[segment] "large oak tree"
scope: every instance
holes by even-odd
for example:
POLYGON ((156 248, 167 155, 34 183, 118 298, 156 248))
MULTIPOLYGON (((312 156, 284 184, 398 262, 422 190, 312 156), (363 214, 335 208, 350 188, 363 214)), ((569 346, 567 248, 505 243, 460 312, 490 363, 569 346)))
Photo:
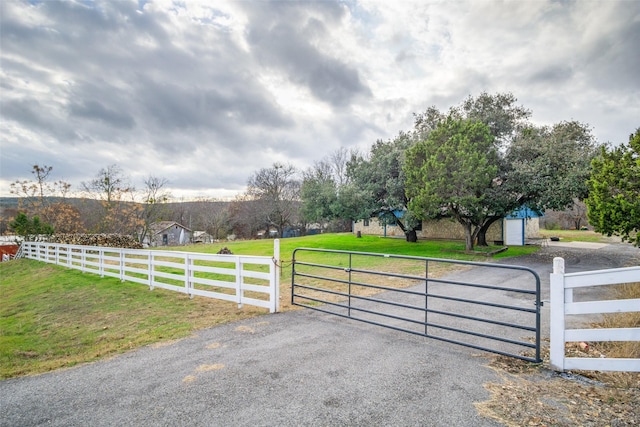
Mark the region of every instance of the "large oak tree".
POLYGON ((403 169, 405 158, 405 152, 415 144, 414 134, 402 132, 395 138, 388 141, 378 141, 373 145, 367 158, 359 157, 352 159, 349 169, 349 173, 354 187, 358 189, 359 195, 356 199, 360 208, 356 212, 356 219, 367 219, 375 215, 382 223, 397 224, 405 234, 407 241, 417 242, 417 232, 422 222, 408 208, 409 199, 405 191, 405 175, 403 169))
POLYGON ((516 104, 516 98, 511 94, 494 94, 481 93, 478 97, 469 97, 462 104, 452 107, 446 115, 433 107, 416 117, 414 134, 417 139, 424 139, 445 120, 477 120, 486 125, 494 139, 492 150, 497 152, 497 171, 491 186, 486 188, 483 194, 483 203, 485 207, 485 217, 476 236, 478 245, 487 245, 486 233, 493 223, 503 218, 522 206, 527 206, 535 211, 542 212, 549 209, 562 210, 573 206, 587 195, 586 180, 589 176, 590 164, 599 147, 588 126, 576 121, 561 122, 551 126, 537 127, 529 123, 530 111, 516 104))
POLYGON ((479 121, 449 118, 432 130, 427 139, 417 143, 407 151, 404 172, 406 176, 406 194, 410 200, 408 208, 419 219, 437 218, 445 215, 453 218, 463 226, 465 233, 465 246, 468 251, 473 250, 475 240, 491 208, 487 203, 486 190, 495 185, 495 180, 498 170, 498 154, 489 127, 479 121))

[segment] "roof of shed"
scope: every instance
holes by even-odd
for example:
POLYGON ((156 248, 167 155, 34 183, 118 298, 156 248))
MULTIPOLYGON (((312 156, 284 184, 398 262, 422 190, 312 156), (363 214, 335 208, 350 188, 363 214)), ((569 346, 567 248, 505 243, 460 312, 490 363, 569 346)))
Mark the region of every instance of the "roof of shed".
POLYGON ((524 219, 537 218, 543 216, 543 214, 537 212, 526 206, 523 206, 509 215, 506 216, 507 219, 515 219, 513 218, 524 219))
POLYGON ((151 224, 150 229, 151 233, 154 234, 158 234, 167 229, 175 225, 176 226, 184 229, 190 232, 192 231, 189 228, 182 225, 174 221, 160 221, 155 223, 151 224))

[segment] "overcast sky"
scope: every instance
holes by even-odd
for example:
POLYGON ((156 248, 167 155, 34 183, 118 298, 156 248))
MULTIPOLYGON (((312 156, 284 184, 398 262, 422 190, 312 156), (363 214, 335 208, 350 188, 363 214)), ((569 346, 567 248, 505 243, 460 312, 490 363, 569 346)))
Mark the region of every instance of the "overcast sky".
POLYGON ((116 163, 138 188, 149 175, 167 179, 173 196, 186 199, 202 196, 227 198, 243 192, 250 174, 277 161, 305 168, 341 147, 366 149, 378 139, 386 140, 413 126, 413 115, 433 105, 444 110, 482 92, 513 92, 520 104, 532 110, 534 123, 547 124, 574 119, 590 125, 599 142, 623 143, 640 124, 640 1, 467 1, 219 1, 4 1, 0 2, 0 144, 1 154, 0 195, 8 196, 9 182, 31 178, 32 164, 53 166, 52 178, 66 180, 78 191, 81 182, 93 179, 100 169, 116 163))

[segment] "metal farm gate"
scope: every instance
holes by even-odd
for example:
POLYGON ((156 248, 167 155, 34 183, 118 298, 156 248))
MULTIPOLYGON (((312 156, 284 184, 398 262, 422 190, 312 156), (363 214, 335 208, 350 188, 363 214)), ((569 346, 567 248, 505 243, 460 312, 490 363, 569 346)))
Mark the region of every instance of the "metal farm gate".
POLYGON ((304 248, 293 251, 291 304, 388 328, 533 362, 540 362, 540 279, 537 273, 529 268, 502 264, 471 262, 409 256, 304 248))

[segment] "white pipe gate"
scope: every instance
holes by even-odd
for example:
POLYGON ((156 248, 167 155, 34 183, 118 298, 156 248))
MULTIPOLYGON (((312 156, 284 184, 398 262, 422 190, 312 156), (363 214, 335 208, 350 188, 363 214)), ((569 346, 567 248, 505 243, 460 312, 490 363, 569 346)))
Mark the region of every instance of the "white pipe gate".
POLYGON ((526 267, 385 254, 302 248, 293 251, 291 304, 396 330, 534 362, 540 362, 540 278, 536 272, 526 267), (496 285, 486 278, 471 281, 468 277, 443 279, 436 276, 444 264, 483 269, 491 272, 500 271, 511 273, 502 276, 509 286, 496 285), (374 258, 383 258, 375 263, 375 270, 368 268, 374 258), (398 264, 402 264, 402 271, 411 271, 411 275, 398 273, 398 264))

